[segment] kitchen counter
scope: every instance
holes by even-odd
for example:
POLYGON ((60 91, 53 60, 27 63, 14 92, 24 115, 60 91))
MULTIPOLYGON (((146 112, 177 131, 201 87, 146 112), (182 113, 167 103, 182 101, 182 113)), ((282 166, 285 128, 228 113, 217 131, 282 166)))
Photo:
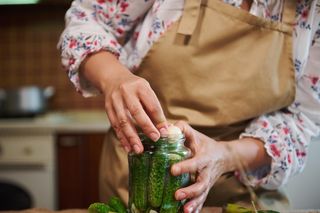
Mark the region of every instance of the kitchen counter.
POLYGON ((104 111, 94 110, 77 110, 73 111, 65 111, 49 112, 45 114, 38 116, 34 118, 20 118, 4 119, 0 119, 0 133, 16 133, 14 134, 23 133, 53 133, 57 132, 62 133, 74 132, 79 132, 83 133, 88 132, 92 133, 99 132, 105 132, 109 129, 110 125, 106 114, 104 111))

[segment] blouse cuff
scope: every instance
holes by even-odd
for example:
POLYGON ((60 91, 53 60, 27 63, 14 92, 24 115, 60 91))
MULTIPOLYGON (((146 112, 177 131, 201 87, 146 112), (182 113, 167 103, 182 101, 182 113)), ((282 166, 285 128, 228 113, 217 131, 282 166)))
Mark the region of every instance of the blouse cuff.
POLYGON ((62 36, 60 41, 58 45, 62 51, 62 64, 68 74, 69 78, 75 87, 77 91, 85 97, 95 96, 101 92, 93 85, 79 72, 79 68, 83 60, 89 55, 96 52, 103 50, 110 52, 119 58, 121 51, 121 45, 114 39, 104 35, 88 35, 81 33, 77 36, 66 34, 62 36))
POLYGON ((253 187, 259 186, 266 189, 271 190, 279 188, 283 183, 287 182, 288 176, 288 171, 290 174, 290 167, 287 166, 289 160, 290 162, 290 157, 287 152, 282 149, 284 149, 283 144, 277 143, 281 140, 277 131, 276 131, 271 127, 270 129, 266 128, 261 128, 257 127, 258 123, 257 125, 251 125, 247 128, 245 132, 240 135, 240 138, 249 137, 258 139, 264 142, 264 147, 267 153, 272 159, 271 165, 264 166, 257 169, 248 173, 249 184, 253 187))

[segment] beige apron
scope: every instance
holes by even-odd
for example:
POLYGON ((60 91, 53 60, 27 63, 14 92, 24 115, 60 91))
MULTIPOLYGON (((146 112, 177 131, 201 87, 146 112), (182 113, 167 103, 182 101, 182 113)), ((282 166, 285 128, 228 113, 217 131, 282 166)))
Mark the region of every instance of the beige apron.
MULTIPOLYGON (((281 23, 266 20, 252 15, 245 11, 216 0, 201 1, 197 0, 185 0, 185 8, 181 19, 172 25, 168 31, 154 45, 144 60, 137 74, 147 80, 159 98, 166 116, 170 121, 184 120, 201 132, 215 139, 236 139, 251 119, 265 113, 277 110, 289 105, 293 101, 295 92, 294 71, 292 57, 292 27, 294 22, 295 6, 295 0, 286 0, 284 11, 281 23)), ((100 183, 101 199, 106 200, 112 195, 120 196, 124 201, 128 201, 128 166, 126 154, 119 145, 112 131, 109 131, 102 153, 100 183)), ((206 204, 219 206, 225 203, 248 199, 248 193, 244 186, 233 178, 224 177, 212 188, 206 204)))

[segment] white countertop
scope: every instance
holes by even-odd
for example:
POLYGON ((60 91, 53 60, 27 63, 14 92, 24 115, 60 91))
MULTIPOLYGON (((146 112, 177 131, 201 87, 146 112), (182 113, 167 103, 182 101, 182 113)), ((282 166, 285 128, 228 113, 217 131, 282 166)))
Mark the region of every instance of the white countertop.
POLYGON ((70 111, 63 111, 49 112, 45 114, 38 116, 34 118, 22 118, 4 119, 0 119, 0 133, 20 133, 30 132, 37 133, 60 132, 58 133, 77 132, 81 133, 90 132, 105 132, 109 129, 110 125, 106 114, 104 111, 92 110, 74 110, 70 111))

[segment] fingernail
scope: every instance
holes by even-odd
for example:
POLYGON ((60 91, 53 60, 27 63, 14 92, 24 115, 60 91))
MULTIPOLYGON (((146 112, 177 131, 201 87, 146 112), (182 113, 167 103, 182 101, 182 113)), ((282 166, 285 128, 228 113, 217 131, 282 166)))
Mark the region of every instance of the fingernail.
POLYGON ((179 192, 177 195, 177 200, 182 200, 186 198, 186 194, 183 192, 179 192))
POLYGON ((159 132, 160 130, 160 135, 163 136, 169 135, 168 134, 168 130, 165 128, 164 127, 160 128, 159 132))
POLYGON ((173 175, 177 175, 180 174, 181 170, 178 166, 174 166, 173 165, 172 170, 173 175))
POLYGON ((140 153, 140 149, 141 150, 139 146, 136 144, 133 146, 135 152, 138 153, 140 153))
POLYGON ((153 133, 150 134, 150 139, 156 142, 159 138, 159 135, 158 134, 153 132, 153 133))

